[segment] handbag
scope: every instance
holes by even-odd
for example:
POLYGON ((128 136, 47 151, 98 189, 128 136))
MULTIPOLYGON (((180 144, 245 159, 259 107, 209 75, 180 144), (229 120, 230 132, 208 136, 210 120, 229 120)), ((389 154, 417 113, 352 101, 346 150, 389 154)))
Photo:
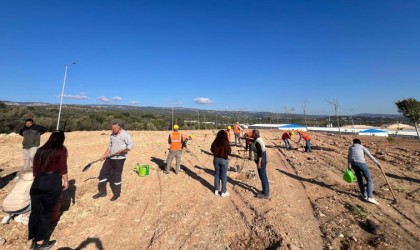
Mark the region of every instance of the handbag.
POLYGON ((343 178, 346 182, 350 183, 355 182, 356 179, 351 169, 349 168, 347 168, 344 173, 343 178))

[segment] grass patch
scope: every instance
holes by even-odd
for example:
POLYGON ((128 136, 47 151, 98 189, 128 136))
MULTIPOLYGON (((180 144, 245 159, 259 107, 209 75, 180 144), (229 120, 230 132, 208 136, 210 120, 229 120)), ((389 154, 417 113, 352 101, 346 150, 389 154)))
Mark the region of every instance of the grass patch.
POLYGON ((346 203, 345 206, 346 210, 347 209, 353 214, 360 217, 365 218, 368 216, 368 211, 362 206, 355 204, 350 203, 346 203))

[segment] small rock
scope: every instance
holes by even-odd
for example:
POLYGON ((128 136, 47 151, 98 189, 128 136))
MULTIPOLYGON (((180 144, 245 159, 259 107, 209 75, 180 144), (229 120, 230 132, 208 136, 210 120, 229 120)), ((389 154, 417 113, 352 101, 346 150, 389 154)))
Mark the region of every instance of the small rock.
POLYGON ((300 248, 292 244, 287 244, 288 249, 291 250, 300 250, 300 248))
POLYGON ((0 238, 0 246, 3 246, 6 242, 7 241, 3 238, 0 238))
POLYGON ((338 237, 343 238, 344 238, 344 236, 341 232, 338 236, 338 237))
POLYGON ((352 241, 357 242, 357 238, 356 238, 353 236, 351 236, 351 240, 354 240, 352 241))

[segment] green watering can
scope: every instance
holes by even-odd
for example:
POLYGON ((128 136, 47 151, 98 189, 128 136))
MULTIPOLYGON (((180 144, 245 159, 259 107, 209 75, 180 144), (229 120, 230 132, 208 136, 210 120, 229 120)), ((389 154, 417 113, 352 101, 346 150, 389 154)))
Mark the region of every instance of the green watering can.
POLYGON ((143 177, 149 175, 150 166, 148 165, 139 165, 139 163, 136 167, 136 171, 139 176, 143 177))
POLYGON ((346 182, 351 183, 356 181, 356 179, 351 169, 349 168, 347 168, 344 173, 343 178, 346 182))

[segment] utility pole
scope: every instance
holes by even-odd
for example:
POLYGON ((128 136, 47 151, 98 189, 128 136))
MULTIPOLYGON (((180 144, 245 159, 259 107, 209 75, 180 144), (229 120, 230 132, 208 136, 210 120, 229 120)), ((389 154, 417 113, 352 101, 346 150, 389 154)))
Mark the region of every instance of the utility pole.
POLYGON ((171 128, 173 129, 174 123, 174 107, 173 105, 172 112, 172 117, 171 126, 172 124, 171 128))
POLYGON ((199 116, 200 118, 199 113, 199 109, 198 112, 198 121, 197 119, 198 126, 198 130, 200 130, 200 120, 199 116))
POLYGON ((62 105, 63 101, 64 91, 66 80, 68 67, 71 65, 76 64, 76 62, 72 62, 72 63, 65 66, 65 70, 63 83, 62 88, 61 99, 59 108, 59 112, 58 117, 56 130, 59 130, 59 126, 61 114, 62 105))

